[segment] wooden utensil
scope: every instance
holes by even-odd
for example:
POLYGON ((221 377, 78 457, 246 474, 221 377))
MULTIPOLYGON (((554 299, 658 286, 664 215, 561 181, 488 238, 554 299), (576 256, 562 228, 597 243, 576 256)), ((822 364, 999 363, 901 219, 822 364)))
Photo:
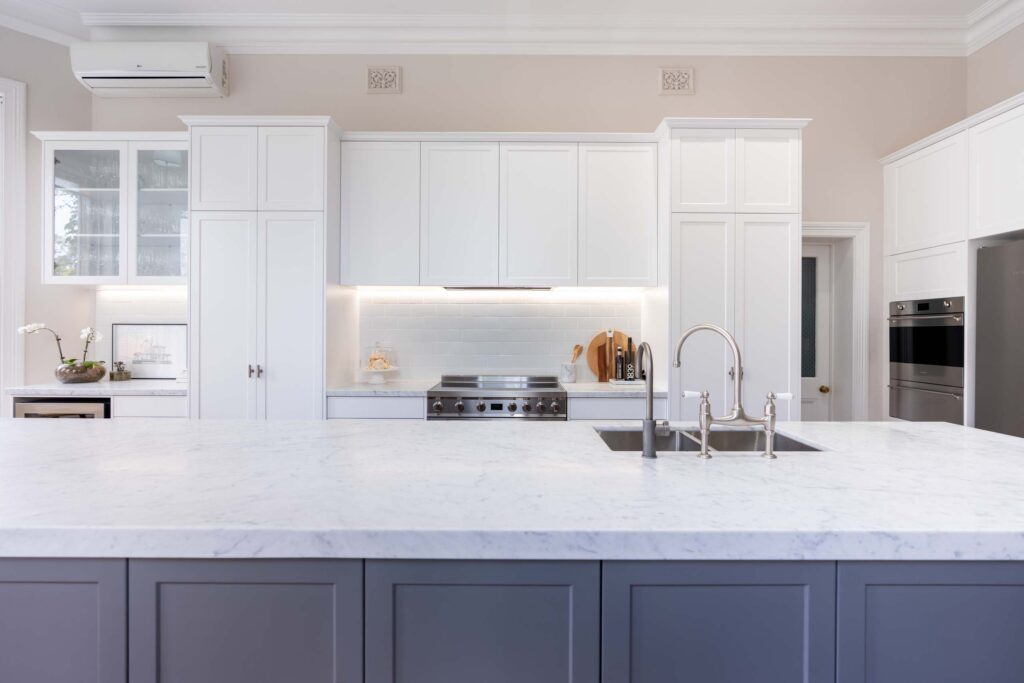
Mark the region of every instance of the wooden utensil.
MULTIPOLYGON (((608 365, 608 340, 607 331, 602 331, 595 335, 588 345, 586 356, 588 367, 598 378, 598 382, 607 382, 614 371, 614 359, 615 347, 622 346, 625 354, 629 337, 625 333, 615 330, 611 339, 612 364, 608 365)), ((632 348, 635 352, 635 343, 632 348)))
POLYGON ((582 353, 584 349, 582 345, 576 344, 573 348, 570 363, 575 364, 579 357, 582 353))

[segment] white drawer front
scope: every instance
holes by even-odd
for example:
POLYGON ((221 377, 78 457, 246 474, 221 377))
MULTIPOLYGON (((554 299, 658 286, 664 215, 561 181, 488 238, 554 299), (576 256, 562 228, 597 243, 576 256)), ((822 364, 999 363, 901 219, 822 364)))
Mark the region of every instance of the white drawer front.
POLYGON ((188 417, 188 398, 184 396, 112 396, 111 412, 113 418, 136 417, 164 417, 183 418, 188 417))
MULTIPOLYGON (((568 415, 570 420, 605 420, 628 419, 644 419, 646 412, 646 399, 642 398, 568 398, 568 415)), ((667 419, 667 398, 655 398, 654 403, 654 419, 667 419)))
POLYGON ((401 397, 328 397, 327 404, 327 419, 368 419, 379 418, 402 419, 424 419, 426 402, 425 397, 401 397))

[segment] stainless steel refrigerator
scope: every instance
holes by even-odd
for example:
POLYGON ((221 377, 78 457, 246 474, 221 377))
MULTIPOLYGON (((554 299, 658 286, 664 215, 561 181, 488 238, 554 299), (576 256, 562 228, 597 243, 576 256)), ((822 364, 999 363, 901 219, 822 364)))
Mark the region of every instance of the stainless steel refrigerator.
POLYGON ((1024 438, 1024 240, 980 249, 977 254, 977 319, 975 424, 979 428, 1024 438))

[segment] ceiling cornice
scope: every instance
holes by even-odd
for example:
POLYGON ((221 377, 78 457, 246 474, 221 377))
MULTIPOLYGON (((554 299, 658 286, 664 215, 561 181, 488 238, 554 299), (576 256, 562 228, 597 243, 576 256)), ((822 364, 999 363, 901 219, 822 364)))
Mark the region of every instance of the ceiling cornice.
POLYGON ((1000 37, 1014 28, 1024 23, 1024 0, 990 0, 970 14, 967 18, 966 50, 968 55, 972 54, 1000 37))
POLYGON ((220 45, 233 54, 515 54, 584 55, 966 56, 1024 22, 1024 0, 991 0, 967 16, 824 16, 788 15, 744 16, 454 15, 399 15, 266 13, 86 13, 80 15, 41 0, 0 0, 0 25, 65 44, 79 40, 203 40, 220 45))
POLYGON ((0 26, 56 43, 66 45, 88 38, 90 34, 88 28, 84 26, 78 13, 42 0, 30 1, 24 0, 0 0, 0 26))

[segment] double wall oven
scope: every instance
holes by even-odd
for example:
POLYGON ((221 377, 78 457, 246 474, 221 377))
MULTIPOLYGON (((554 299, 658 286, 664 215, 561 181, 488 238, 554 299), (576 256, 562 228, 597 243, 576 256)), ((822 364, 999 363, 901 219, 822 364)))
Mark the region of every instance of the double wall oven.
POLYGON ((890 398, 890 416, 908 421, 942 421, 963 425, 964 361, 964 297, 955 298, 891 302, 889 310, 890 398))

